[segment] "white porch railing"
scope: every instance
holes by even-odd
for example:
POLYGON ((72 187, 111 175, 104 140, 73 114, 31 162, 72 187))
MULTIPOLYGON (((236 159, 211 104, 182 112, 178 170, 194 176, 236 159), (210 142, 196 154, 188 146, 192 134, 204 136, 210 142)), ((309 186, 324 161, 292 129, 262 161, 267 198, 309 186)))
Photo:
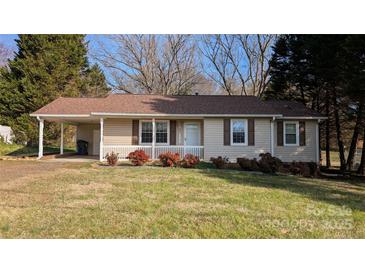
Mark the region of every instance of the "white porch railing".
MULTIPOLYGON (((153 154, 152 151, 152 146, 138 145, 104 145, 103 150, 104 160, 107 153, 111 153, 113 152, 118 154, 118 159, 126 159, 129 153, 138 150, 143 150, 151 159, 153 154)), ((204 159, 204 146, 155 146, 155 158, 157 159, 160 154, 165 152, 180 153, 181 158, 188 153, 196 156, 200 159, 204 159)))

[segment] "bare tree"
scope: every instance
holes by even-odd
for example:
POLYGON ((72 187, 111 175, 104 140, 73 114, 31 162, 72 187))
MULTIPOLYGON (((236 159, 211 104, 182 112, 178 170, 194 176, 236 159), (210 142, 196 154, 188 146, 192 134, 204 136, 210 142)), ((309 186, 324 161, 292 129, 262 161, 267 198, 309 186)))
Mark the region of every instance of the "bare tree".
POLYGON ((9 60, 12 56, 12 51, 3 44, 0 43, 0 67, 6 66, 8 62, 8 58, 9 60))
POLYGON ((115 90, 131 93, 135 92, 139 93, 160 94, 164 95, 173 94, 190 94, 199 81, 199 73, 196 68, 196 49, 194 41, 187 35, 168 35, 164 36, 156 35, 114 35, 108 38, 111 43, 100 43, 99 49, 95 54, 95 59, 101 63, 106 70, 108 70, 112 80, 111 84, 115 90))
POLYGON ((269 76, 270 66, 269 62, 271 54, 271 46, 275 39, 275 35, 204 35, 202 41, 200 49, 204 58, 202 64, 204 70, 208 76, 230 95, 252 95, 260 97, 267 86, 269 81, 269 76))

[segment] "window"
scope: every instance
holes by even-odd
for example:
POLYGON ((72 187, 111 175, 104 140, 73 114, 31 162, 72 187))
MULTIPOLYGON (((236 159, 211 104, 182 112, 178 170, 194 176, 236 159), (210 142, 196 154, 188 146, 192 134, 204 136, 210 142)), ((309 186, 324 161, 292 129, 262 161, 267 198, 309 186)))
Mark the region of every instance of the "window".
POLYGON ((288 146, 292 145, 293 146, 298 145, 299 143, 299 123, 297 122, 285 122, 284 125, 284 144, 288 146))
POLYGON ((232 119, 231 122, 231 144, 236 145, 245 145, 247 144, 246 140, 247 130, 247 120, 245 119, 232 119))
MULTIPOLYGON (((168 133, 169 127, 169 122, 167 121, 156 121, 155 124, 156 125, 155 132, 155 140, 156 144, 168 144, 169 137, 168 133)), ((153 126, 152 121, 140 121, 140 143, 143 144, 151 144, 153 141, 153 126)))
POLYGON ((148 122, 142 121, 141 124, 141 143, 152 143, 152 131, 153 133, 152 126, 152 122, 148 122))
POLYGON ((160 143, 167 144, 168 142, 168 123, 166 122, 156 122, 156 143, 160 143))

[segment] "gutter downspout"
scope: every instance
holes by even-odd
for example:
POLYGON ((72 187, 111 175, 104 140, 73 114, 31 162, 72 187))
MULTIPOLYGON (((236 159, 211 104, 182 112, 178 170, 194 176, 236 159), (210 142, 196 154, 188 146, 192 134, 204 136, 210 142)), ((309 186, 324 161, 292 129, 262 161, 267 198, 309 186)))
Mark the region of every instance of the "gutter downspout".
POLYGON ((271 126, 270 124, 271 128, 271 154, 274 158, 275 155, 274 146, 274 122, 276 118, 275 117, 274 115, 273 118, 270 122, 271 126))
POLYGON ((316 125, 316 156, 315 160, 316 158, 316 163, 319 164, 320 164, 320 148, 319 131, 319 124, 321 120, 319 119, 318 118, 316 125))

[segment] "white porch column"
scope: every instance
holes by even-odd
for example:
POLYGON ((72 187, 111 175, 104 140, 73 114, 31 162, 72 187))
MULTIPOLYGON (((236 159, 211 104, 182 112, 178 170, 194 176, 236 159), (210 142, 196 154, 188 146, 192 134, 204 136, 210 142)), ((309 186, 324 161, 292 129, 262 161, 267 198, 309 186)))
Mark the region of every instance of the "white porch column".
POLYGON ((39 144, 38 159, 41 159, 43 156, 43 136, 44 124, 44 120, 39 118, 38 116, 37 118, 39 122, 39 144))
POLYGON ((272 117, 274 118, 270 121, 271 131, 270 129, 271 135, 271 154, 274 158, 275 155, 274 152, 275 154, 274 147, 274 125, 275 117, 272 117))
POLYGON ((64 151, 64 135, 63 137, 64 133, 64 125, 65 124, 61 123, 61 131, 60 146, 60 155, 63 155, 64 151))
POLYGON ((152 134, 153 132, 152 139, 152 159, 155 159, 156 158, 155 151, 156 134, 156 127, 155 118, 153 118, 152 121, 152 134))
POLYGON ((103 118, 100 118, 100 141, 99 156, 99 160, 102 161, 103 161, 104 156, 103 153, 103 136, 104 120, 103 118))

